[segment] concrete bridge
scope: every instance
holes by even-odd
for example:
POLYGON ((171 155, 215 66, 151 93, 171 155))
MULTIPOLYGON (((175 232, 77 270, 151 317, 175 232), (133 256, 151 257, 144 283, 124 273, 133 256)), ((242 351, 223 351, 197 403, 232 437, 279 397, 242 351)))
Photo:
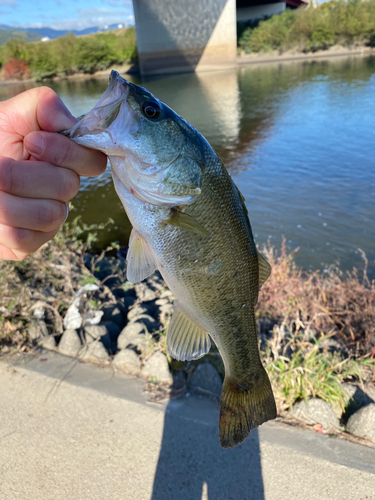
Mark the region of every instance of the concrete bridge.
POLYGON ((237 53, 236 26, 236 21, 246 21, 280 13, 285 9, 286 3, 296 6, 307 0, 198 0, 133 0, 139 59, 140 71, 142 75, 173 73, 222 69, 235 66, 237 53))

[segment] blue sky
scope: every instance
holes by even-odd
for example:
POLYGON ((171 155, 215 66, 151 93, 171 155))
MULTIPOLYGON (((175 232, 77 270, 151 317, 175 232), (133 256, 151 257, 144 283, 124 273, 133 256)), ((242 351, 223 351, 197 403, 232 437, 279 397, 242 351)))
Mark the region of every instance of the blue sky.
POLYGON ((42 27, 47 26, 56 29, 75 29, 79 30, 92 26, 102 26, 117 23, 127 24, 134 23, 132 0, 0 0, 0 24, 5 24, 13 26, 32 27, 42 27))

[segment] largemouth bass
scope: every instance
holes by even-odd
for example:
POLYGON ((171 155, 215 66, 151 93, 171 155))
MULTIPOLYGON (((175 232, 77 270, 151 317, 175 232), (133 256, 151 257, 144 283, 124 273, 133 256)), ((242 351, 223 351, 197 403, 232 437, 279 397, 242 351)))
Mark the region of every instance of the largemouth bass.
POLYGON ((114 185, 133 226, 127 259, 127 278, 133 283, 141 281, 158 269, 175 297, 174 310, 167 334, 167 343, 170 354, 178 360, 193 360, 204 356, 209 350, 213 339, 224 361, 225 375, 220 402, 219 434, 222 448, 233 447, 245 440, 251 430, 266 421, 276 417, 276 407, 269 379, 259 357, 254 308, 257 302, 259 289, 270 273, 270 266, 258 252, 255 245, 244 199, 232 180, 223 163, 203 136, 182 118, 144 88, 129 83, 112 70, 109 86, 95 107, 65 134, 81 145, 100 150, 107 154, 111 163, 114 185))

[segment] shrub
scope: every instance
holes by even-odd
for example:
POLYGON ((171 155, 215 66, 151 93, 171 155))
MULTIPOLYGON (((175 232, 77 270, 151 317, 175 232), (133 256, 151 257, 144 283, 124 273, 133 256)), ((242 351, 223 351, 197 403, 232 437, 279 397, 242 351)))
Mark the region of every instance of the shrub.
POLYGON ((4 71, 4 79, 8 80, 9 79, 14 79, 21 80, 31 78, 32 74, 30 69, 26 61, 20 61, 16 59, 11 59, 5 63, 3 67, 4 71))
POLYGON ((293 48, 306 51, 324 50, 338 42, 348 45, 355 43, 366 43, 372 47, 374 43, 375 21, 375 0, 362 1, 358 0, 332 0, 321 5, 316 9, 307 9, 303 7, 295 11, 288 9, 282 13, 269 19, 260 21, 258 25, 250 28, 241 28, 241 34, 238 41, 239 46, 247 52, 256 52, 274 50, 284 51, 293 48))

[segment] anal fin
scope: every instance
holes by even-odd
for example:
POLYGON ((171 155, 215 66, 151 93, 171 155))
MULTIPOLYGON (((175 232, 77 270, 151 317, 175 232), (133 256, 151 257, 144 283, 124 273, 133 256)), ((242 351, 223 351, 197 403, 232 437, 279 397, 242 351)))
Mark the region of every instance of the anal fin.
POLYGON ((176 302, 175 305, 172 317, 167 334, 167 344, 169 352, 173 358, 181 361, 198 359, 202 357, 209 351, 211 344, 209 335, 189 319, 176 302))
POLYGON ((143 280, 153 273, 158 268, 150 248, 145 240, 140 236, 138 232, 133 229, 130 236, 129 247, 127 258, 127 279, 133 283, 137 283, 143 280))

